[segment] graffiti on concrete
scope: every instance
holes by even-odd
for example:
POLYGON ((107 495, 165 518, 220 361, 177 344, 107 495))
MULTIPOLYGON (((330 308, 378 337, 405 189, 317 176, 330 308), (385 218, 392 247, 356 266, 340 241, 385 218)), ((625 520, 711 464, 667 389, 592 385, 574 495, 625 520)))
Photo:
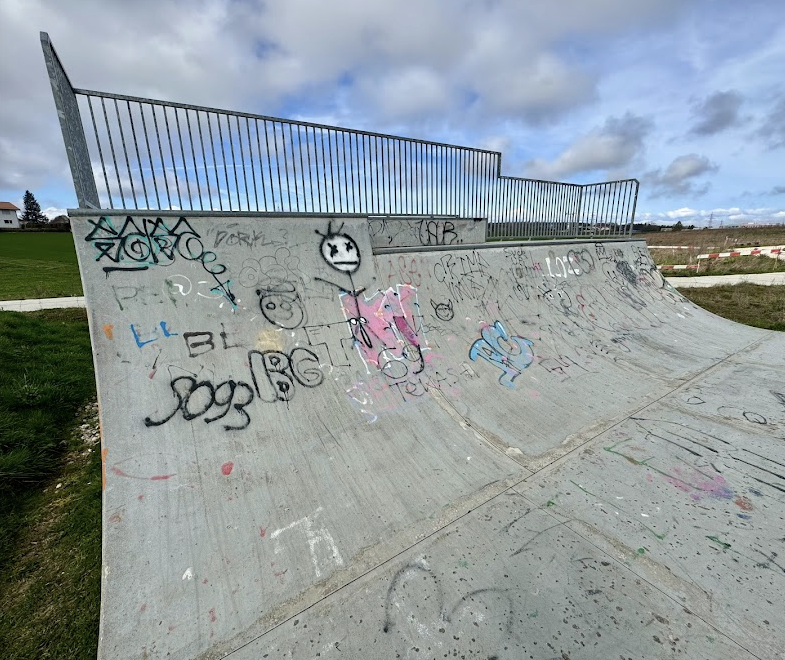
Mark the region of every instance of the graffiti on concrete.
POLYGON ((514 387, 514 381, 534 360, 533 341, 517 336, 510 336, 500 321, 496 321, 495 323, 482 329, 481 338, 475 341, 470 348, 469 355, 470 359, 474 361, 481 358, 501 369, 502 373, 499 377, 499 383, 509 388, 514 387))

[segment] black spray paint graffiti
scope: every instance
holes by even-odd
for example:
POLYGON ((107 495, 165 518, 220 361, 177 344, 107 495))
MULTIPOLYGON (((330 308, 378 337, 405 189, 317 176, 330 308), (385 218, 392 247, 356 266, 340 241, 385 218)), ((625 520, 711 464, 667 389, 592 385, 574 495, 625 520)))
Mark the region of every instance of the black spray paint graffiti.
POLYGON ((431 305, 437 318, 442 321, 446 322, 451 321, 454 317, 453 301, 449 300, 437 303, 431 300, 431 305))
POLYGON ((323 382, 324 376, 320 369, 317 355, 310 350, 302 347, 298 347, 291 350, 288 355, 280 351, 270 350, 262 352, 255 350, 249 351, 248 360, 255 391, 261 400, 268 402, 282 401, 287 402, 294 398, 297 384, 307 388, 315 388, 323 382))
POLYGON ((228 380, 215 385, 207 380, 198 380, 192 376, 179 376, 171 380, 170 387, 177 400, 176 405, 169 415, 159 420, 154 420, 149 416, 144 419, 144 423, 147 427, 164 425, 180 411, 184 420, 191 421, 205 415, 202 420, 208 424, 223 418, 234 408, 240 418, 239 423, 223 425, 224 430, 241 430, 247 428, 251 421, 245 407, 253 401, 254 393, 249 385, 241 381, 228 380), (213 408, 217 409, 213 415, 205 416, 213 408))
POLYGON ((170 266, 178 257, 185 260, 198 262, 215 280, 216 286, 211 290, 224 296, 234 305, 235 298, 229 287, 231 280, 223 280, 219 277, 227 272, 227 266, 217 263, 217 253, 205 249, 201 238, 184 217, 180 217, 172 229, 160 218, 153 219, 143 218, 139 220, 127 216, 120 230, 115 228, 110 218, 102 215, 98 221, 87 220, 93 227, 84 240, 93 244, 98 253, 94 260, 113 264, 102 266, 105 274, 118 271, 142 271, 154 266, 170 266))
POLYGON ((347 294, 352 298, 354 303, 352 312, 347 315, 347 321, 356 340, 361 342, 370 349, 373 345, 367 329, 368 319, 361 313, 359 299, 360 294, 365 291, 365 287, 356 290, 352 275, 358 270, 361 264, 361 258, 357 244, 351 236, 341 232, 343 223, 334 231, 332 227, 332 221, 329 221, 327 232, 323 234, 317 230, 317 234, 323 237, 320 246, 320 252, 326 263, 335 270, 346 274, 349 280, 350 289, 319 277, 313 278, 335 287, 343 294, 347 294))
MULTIPOLYGON (((240 421, 224 424, 224 430, 241 430, 247 428, 252 420, 245 408, 256 399, 269 403, 290 401, 294 398, 297 385, 308 388, 315 388, 325 380, 316 353, 298 346, 287 353, 272 350, 262 352, 255 350, 249 351, 248 358, 252 386, 245 382, 231 379, 215 384, 209 379, 198 380, 196 375, 172 377, 170 388, 176 400, 176 405, 167 416, 157 420, 148 415, 144 420, 145 427, 160 426, 171 420, 180 412, 184 420, 191 421, 200 417, 208 424, 226 417, 234 409, 240 421)), ((196 335, 206 335, 212 333, 184 333, 189 335, 189 352, 208 345, 207 350, 212 350, 212 337, 203 341, 192 341, 196 335)))
POLYGON ((493 326, 487 326, 481 331, 482 338, 473 343, 469 352, 470 359, 474 361, 480 357, 500 368, 502 372, 498 382, 509 388, 514 388, 514 380, 534 361, 534 354, 532 349, 533 341, 517 336, 509 336, 501 322, 497 320, 493 326))
POLYGON ((254 286, 259 299, 259 307, 264 317, 269 323, 282 328, 291 330, 305 325, 307 320, 307 311, 300 292, 304 290, 307 278, 299 269, 299 258, 286 247, 279 247, 273 255, 267 255, 258 259, 248 259, 243 262, 239 278, 240 285, 250 288, 254 286))
POLYGON ((386 596, 385 615, 382 627, 383 632, 399 638, 402 652, 425 645, 436 645, 439 657, 476 657, 488 660, 497 660, 502 649, 507 647, 513 631, 513 604, 507 590, 496 588, 475 589, 457 599, 451 607, 447 605, 443 587, 437 575, 425 565, 411 563, 397 571, 390 584, 386 596))
POLYGON ((272 324, 282 328, 291 330, 300 327, 305 319, 305 307, 293 283, 285 281, 271 282, 255 292, 260 296, 259 303, 262 314, 266 320, 272 324))
MULTIPOLYGON (((210 331, 195 331, 182 333, 188 351, 188 355, 191 359, 216 349, 216 344, 214 338, 214 333, 210 331)), ((228 335, 223 324, 221 324, 221 331, 219 334, 223 350, 240 347, 238 344, 228 344, 228 335)))

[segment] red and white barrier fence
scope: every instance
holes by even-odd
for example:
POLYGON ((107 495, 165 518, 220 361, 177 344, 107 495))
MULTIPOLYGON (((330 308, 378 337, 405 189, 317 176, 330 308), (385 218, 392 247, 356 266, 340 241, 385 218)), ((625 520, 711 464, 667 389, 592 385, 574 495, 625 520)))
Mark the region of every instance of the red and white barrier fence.
POLYGON ((731 257, 755 255, 778 255, 785 250, 785 246, 773 246, 771 247, 762 247, 744 248, 727 252, 720 252, 697 255, 696 259, 709 259, 731 257))
MULTIPOLYGON (((702 260, 743 256, 768 256, 779 259, 781 255, 785 255, 785 246, 770 246, 765 247, 739 248, 741 249, 725 252, 721 252, 701 254, 695 257, 698 261, 702 260)), ((657 266, 658 270, 699 270, 700 263, 696 264, 682 265, 665 265, 657 266)))
POLYGON ((691 264, 689 265, 668 265, 656 266, 660 270, 698 270, 698 264, 691 264))

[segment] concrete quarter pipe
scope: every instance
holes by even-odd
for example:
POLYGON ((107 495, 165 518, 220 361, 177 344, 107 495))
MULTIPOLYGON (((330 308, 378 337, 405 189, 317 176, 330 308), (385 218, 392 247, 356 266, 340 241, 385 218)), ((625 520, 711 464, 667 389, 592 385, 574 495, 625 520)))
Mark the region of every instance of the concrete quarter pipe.
MULTIPOLYGON (((99 657, 106 659, 279 658, 785 658, 785 520, 785 336, 730 323, 695 307, 663 281, 641 241, 540 245, 462 245, 460 223, 426 232, 433 249, 395 247, 387 226, 382 244, 372 245, 373 229, 364 218, 90 214, 78 210, 72 221, 87 300, 100 396, 104 463, 102 607, 99 657)), ((423 233, 406 226, 407 245, 423 233)))

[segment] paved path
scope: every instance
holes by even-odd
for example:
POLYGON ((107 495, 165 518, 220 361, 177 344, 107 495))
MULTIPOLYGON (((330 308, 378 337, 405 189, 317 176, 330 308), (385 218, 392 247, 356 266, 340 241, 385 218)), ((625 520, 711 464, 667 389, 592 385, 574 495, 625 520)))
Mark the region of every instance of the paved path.
POLYGON ((85 307, 85 298, 81 296, 79 297, 70 297, 39 299, 0 301, 0 310, 25 312, 56 308, 85 307))
POLYGON ((735 275, 709 276, 685 277, 671 277, 665 278, 671 285, 677 288, 700 287, 707 287, 732 284, 746 283, 750 283, 762 285, 785 285, 785 272, 777 272, 775 273, 749 274, 735 275))

